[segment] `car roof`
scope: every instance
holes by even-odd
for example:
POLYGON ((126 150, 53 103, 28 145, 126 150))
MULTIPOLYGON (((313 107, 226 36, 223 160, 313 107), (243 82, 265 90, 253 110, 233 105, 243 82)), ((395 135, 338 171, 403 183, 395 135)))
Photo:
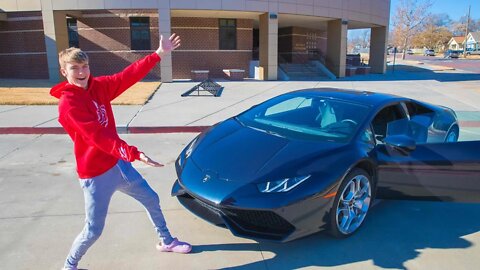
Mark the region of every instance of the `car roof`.
POLYGON ((312 88, 308 89, 305 89, 294 91, 287 94, 310 94, 321 97, 331 98, 358 103, 369 106, 381 106, 381 105, 404 100, 408 100, 406 98, 390 94, 372 92, 368 91, 362 91, 346 89, 332 88, 312 88))

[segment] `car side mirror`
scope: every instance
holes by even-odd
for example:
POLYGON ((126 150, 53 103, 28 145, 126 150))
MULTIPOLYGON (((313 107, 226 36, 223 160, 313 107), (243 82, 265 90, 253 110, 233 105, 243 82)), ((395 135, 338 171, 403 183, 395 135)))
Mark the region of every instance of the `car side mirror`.
POLYGON ((405 155, 409 155, 408 154, 416 149, 416 145, 415 140, 408 136, 404 135, 390 135, 392 136, 388 136, 384 139, 384 143, 392 147, 397 150, 401 153, 405 155))

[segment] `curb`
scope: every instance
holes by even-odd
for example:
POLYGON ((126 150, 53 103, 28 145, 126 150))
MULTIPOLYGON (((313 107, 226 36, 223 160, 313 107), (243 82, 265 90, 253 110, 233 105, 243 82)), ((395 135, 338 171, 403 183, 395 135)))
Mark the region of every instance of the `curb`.
MULTIPOLYGON (((198 133, 202 132, 212 126, 157 126, 155 127, 117 127, 118 134, 151 134, 174 133, 198 133)), ((29 134, 43 134, 47 135, 52 134, 66 134, 65 130, 61 127, 0 127, 0 135, 29 134)), ((480 121, 460 121, 459 123, 460 127, 467 128, 480 128, 480 121)))
MULTIPOLYGON (((120 134, 144 134, 167 133, 199 133, 205 130, 211 126, 166 126, 162 127, 158 127, 131 127, 127 128, 123 127, 117 127, 117 132, 120 134)), ((0 127, 0 135, 27 134, 67 134, 62 127, 0 127)))

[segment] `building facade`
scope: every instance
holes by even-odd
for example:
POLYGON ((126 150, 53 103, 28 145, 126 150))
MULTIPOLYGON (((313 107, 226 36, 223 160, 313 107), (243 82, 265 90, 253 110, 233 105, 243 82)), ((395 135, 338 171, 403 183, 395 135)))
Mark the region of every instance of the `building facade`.
POLYGON ((181 35, 182 46, 171 54, 164 57, 159 65, 147 77, 168 82, 174 79, 189 79, 193 70, 209 70, 210 77, 222 77, 224 68, 245 70, 248 75, 252 66, 260 66, 261 78, 268 80, 276 80, 280 63, 302 63, 313 60, 321 61, 337 77, 345 77, 347 30, 371 28, 371 44, 369 64, 373 73, 384 73, 386 68, 386 46, 389 18, 390 0, 189 0, 155 0, 133 1, 93 0, 74 1, 52 0, 3 0, 0 9, 0 78, 22 78, 60 80, 57 52, 71 46, 77 46, 89 54, 93 74, 98 76, 119 71, 128 64, 154 51, 158 47, 159 35, 167 37, 174 33, 181 35))

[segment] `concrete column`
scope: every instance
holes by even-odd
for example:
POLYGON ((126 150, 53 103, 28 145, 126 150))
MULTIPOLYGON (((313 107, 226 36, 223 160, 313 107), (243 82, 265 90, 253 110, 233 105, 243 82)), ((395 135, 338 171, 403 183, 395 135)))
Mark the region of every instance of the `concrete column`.
POLYGON ((371 73, 386 73, 386 55, 387 33, 387 27, 383 26, 381 27, 377 27, 371 28, 370 48, 369 63, 371 67, 371 73))
POLYGON ((277 80, 278 64, 278 21, 277 14, 273 13, 265 13, 260 15, 259 40, 259 55, 260 65, 263 69, 264 73, 264 80, 277 80))
POLYGON ((339 78, 341 77, 345 77, 346 59, 347 42, 347 38, 348 22, 345 20, 333 20, 328 22, 327 29, 327 48, 326 61, 327 66, 332 73, 339 78))
MULTIPOLYGON (((164 39, 168 39, 171 34, 171 21, 170 6, 169 1, 160 1, 159 4, 158 15, 159 13, 159 38, 162 34, 164 39)), ((164 55, 161 60, 160 64, 161 70, 161 74, 160 74, 162 82, 172 82, 173 78, 173 74, 172 59, 171 53, 164 55)), ((157 47, 153 48, 157 50, 157 47)))
POLYGON ((66 12, 53 11, 51 1, 42 1, 42 17, 44 30, 47 59, 48 68, 49 76, 49 80, 53 82, 59 82, 62 77, 59 72, 58 52, 68 47, 68 34, 66 22, 66 12))

